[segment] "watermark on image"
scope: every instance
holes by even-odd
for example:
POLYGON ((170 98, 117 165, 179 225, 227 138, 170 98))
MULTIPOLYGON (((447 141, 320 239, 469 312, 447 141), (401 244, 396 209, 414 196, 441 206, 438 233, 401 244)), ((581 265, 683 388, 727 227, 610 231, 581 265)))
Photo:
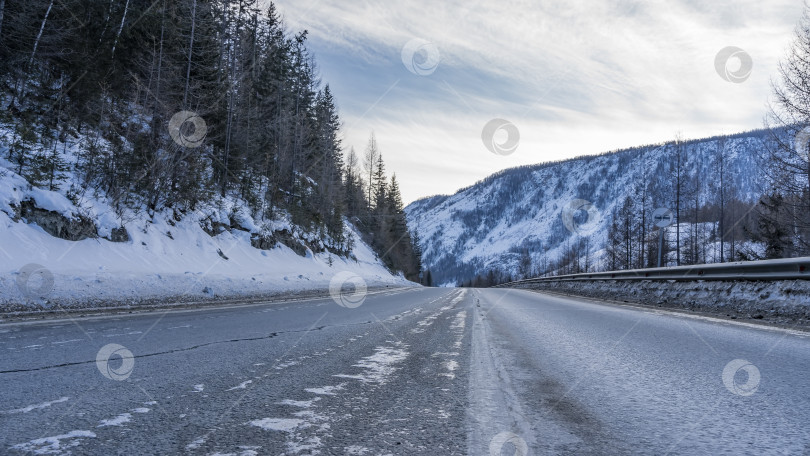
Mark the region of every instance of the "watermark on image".
POLYGON ((108 344, 101 348, 97 354, 96 361, 96 365, 100 373, 108 379, 118 381, 124 381, 131 375, 134 368, 135 360, 132 352, 122 345, 112 343, 108 344), (118 365, 118 358, 121 358, 120 365, 118 365))
POLYGON ((207 125, 203 118, 194 112, 190 111, 180 111, 172 116, 168 125, 169 133, 175 143, 186 148, 196 148, 201 146, 207 134, 207 125))
POLYGON ((53 289, 54 283, 54 277, 51 271, 41 265, 32 263, 24 266, 19 270, 16 280, 16 284, 20 292, 26 297, 40 299, 47 297, 53 289))
POLYGON ((753 67, 753 59, 748 53, 739 47, 729 46, 720 50, 716 56, 715 61, 715 68, 718 74, 722 78, 728 82, 737 83, 743 83, 750 77, 753 67))
POLYGON ((736 395, 747 397, 753 395, 757 391, 760 384, 761 376, 759 369, 747 360, 739 359, 735 359, 727 364, 723 370, 722 379, 725 386, 730 392, 736 395))
POLYGON ((520 141, 520 133, 517 127, 512 123, 499 117, 488 122, 484 127, 481 134, 482 141, 487 149, 494 154, 504 156, 510 155, 516 151, 520 141))
POLYGON ((524 439, 517 435, 511 432, 502 432, 493 437, 490 442, 489 449, 490 456, 501 456, 505 454, 517 456, 528 456, 528 446, 524 439))
POLYGON ((366 298, 367 294, 367 285, 364 279, 358 275, 354 273, 346 271, 341 271, 334 276, 330 281, 329 290, 331 298, 339 305, 346 308, 356 308, 362 305, 366 298))
POLYGON ((435 72, 441 59, 440 53, 437 46, 431 42, 420 38, 414 38, 406 43, 401 50, 401 58, 404 65, 411 73, 421 76, 428 76, 435 72))
POLYGON ((797 133, 794 139, 794 146, 796 151, 801 158, 805 161, 810 161, 810 126, 805 127, 797 133))
POLYGON ((600 211, 589 201, 581 199, 575 199, 563 208, 561 215, 563 223, 567 230, 573 234, 583 236, 588 236, 597 230, 601 221, 600 211))

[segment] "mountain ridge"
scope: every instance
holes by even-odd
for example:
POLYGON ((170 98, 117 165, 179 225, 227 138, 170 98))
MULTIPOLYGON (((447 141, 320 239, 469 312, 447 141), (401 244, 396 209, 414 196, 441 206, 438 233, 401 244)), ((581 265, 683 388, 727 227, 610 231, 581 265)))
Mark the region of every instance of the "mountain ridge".
MULTIPOLYGON (((733 203, 737 206, 752 205, 766 192, 765 180, 757 172, 761 153, 773 139, 771 130, 756 129, 738 133, 640 146, 501 170, 449 195, 436 195, 420 199, 405 208, 409 223, 419 233, 425 266, 439 284, 456 284, 494 270, 502 276, 520 276, 519 264, 527 255, 534 268, 530 273, 549 272, 547 267, 537 268, 559 260, 570 243, 587 243, 584 253, 593 264, 591 268, 605 268, 609 229, 615 214, 629 197, 646 220, 657 206, 674 206, 674 179, 677 168, 677 155, 681 154, 681 191, 690 197, 690 204, 697 207, 696 213, 708 210, 724 194, 724 205, 733 203), (590 220, 594 230, 585 236, 567 229, 563 214, 574 201, 585 201, 597 208, 600 220, 590 220), (718 178, 720 165, 726 182, 721 193, 718 178)), ((581 210, 574 210, 568 217, 579 227, 588 216, 581 210)))

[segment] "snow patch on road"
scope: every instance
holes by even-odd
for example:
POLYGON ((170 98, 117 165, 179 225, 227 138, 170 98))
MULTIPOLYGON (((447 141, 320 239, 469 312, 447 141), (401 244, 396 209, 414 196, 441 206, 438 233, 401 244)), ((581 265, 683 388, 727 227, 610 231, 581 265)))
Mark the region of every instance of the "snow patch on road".
POLYGON ((258 446, 239 446, 239 452, 237 453, 231 452, 227 453, 223 453, 217 452, 210 455, 211 456, 257 456, 259 453, 256 451, 262 447, 258 446))
POLYGON ((274 367, 277 370, 281 370, 300 364, 300 362, 295 360, 291 360, 293 361, 289 361, 282 363, 279 364, 274 367))
POLYGON ((198 448, 203 445, 206 441, 207 440, 206 436, 205 436, 194 439, 191 443, 187 444, 185 448, 188 450, 193 450, 198 448))
POLYGON ((306 408, 313 407, 315 402, 320 400, 320 398, 316 398, 308 401, 299 401, 288 399, 278 402, 278 404, 282 405, 286 405, 295 407, 306 408))
POLYGON ((246 389, 247 385, 251 384, 254 381, 250 380, 247 380, 234 387, 228 389, 225 391, 231 391, 239 389, 246 389))
POLYGON ((253 426, 259 427, 265 430, 284 432, 294 432, 298 427, 307 423, 306 421, 301 419, 279 418, 266 418, 252 421, 248 423, 253 426))
MULTIPOLYGON (((434 313, 417 323, 417 327, 409 331, 413 334, 417 334, 424 333, 443 313, 452 309, 455 305, 463 300, 466 292, 466 290, 460 290, 456 296, 455 295, 449 304, 440 308, 434 313)), ((440 299, 445 298, 443 297, 431 302, 435 302, 440 299)))
POLYGON ((78 446, 83 438, 95 438, 96 434, 92 432, 84 430, 75 430, 65 434, 35 439, 28 442, 15 445, 11 448, 26 452, 30 452, 38 455, 47 454, 55 454, 74 447, 78 446))
POLYGON ((131 421, 131 417, 132 417, 131 413, 124 413, 115 417, 110 419, 106 419, 102 420, 98 426, 99 427, 116 426, 120 426, 131 421))
MULTIPOLYGON (((381 347, 376 347, 373 355, 363 358, 359 362, 352 366, 361 368, 366 371, 361 374, 338 374, 334 376, 338 377, 356 379, 366 383, 373 383, 382 384, 386 383, 388 379, 397 369, 396 365, 407 359, 409 353, 403 348, 381 347)), ((407 347, 401 344, 397 344, 403 347, 407 347)))
POLYGON ((61 397, 61 398, 51 401, 44 402, 39 404, 29 405, 21 408, 10 410, 0 412, 0 414, 7 414, 28 413, 34 410, 44 409, 53 405, 54 404, 65 402, 69 400, 69 397, 61 397))
POLYGON ((309 392, 314 394, 330 396, 335 396, 337 391, 344 389, 344 384, 333 386, 328 386, 313 388, 308 388, 304 391, 309 392))
POLYGON ((455 319, 451 325, 451 330, 453 330, 456 335, 456 340, 454 343, 454 349, 461 349, 463 341, 464 336, 464 332, 466 325, 467 311, 461 311, 456 315, 455 319))
POLYGON ((442 363, 442 366, 449 372, 444 372, 439 375, 441 375, 453 379, 455 378, 455 370, 457 370, 459 366, 458 362, 454 360, 450 360, 442 363))

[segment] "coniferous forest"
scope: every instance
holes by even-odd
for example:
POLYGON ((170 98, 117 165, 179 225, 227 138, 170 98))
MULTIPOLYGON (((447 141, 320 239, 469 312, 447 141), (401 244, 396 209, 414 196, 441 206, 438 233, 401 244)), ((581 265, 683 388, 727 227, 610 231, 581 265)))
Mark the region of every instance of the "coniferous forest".
POLYGON ((68 186, 68 196, 91 190, 107 196, 118 210, 126 208, 152 213, 169 208, 180 214, 195 210, 199 205, 229 198, 244 202, 260 221, 287 216, 295 226, 320 237, 331 251, 350 252, 353 241, 345 232, 345 221, 349 219, 388 267, 416 280, 421 270, 417 241, 408 230, 396 176, 388 177, 380 148, 372 135, 363 160, 343 145, 337 105, 329 86, 320 80, 314 55, 307 50, 307 31, 289 32, 274 5, 262 7, 257 0, 0 0, 0 91, 2 95, 1 122, 12 131, 7 159, 32 185, 53 189, 68 186), (77 137, 82 140, 73 160, 67 160, 61 147, 77 137))

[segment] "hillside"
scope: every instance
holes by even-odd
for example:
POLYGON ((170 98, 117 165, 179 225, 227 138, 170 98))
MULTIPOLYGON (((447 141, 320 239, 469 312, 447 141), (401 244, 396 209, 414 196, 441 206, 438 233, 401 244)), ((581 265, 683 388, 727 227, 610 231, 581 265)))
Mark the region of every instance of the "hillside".
MULTIPOLYGON (((755 131, 738 135, 647 146, 502 171, 450 196, 433 196, 416 201, 406 208, 409 223, 421 238, 424 264, 437 284, 457 284, 480 275, 494 274, 504 279, 553 272, 576 262, 580 271, 611 268, 611 244, 616 244, 615 229, 620 214, 625 214, 637 231, 642 224, 651 226, 651 212, 658 207, 674 208, 679 168, 681 179, 681 223, 682 247, 689 232, 701 237, 700 252, 694 253, 695 261, 716 261, 718 254, 716 227, 707 223, 723 200, 726 226, 736 228, 726 231, 726 258, 750 253, 757 246, 743 242, 744 228, 751 224, 751 206, 763 195, 764 181, 758 178, 758 158, 770 134, 764 131, 755 131)), ((627 261, 650 264, 658 233, 646 228, 638 234, 643 240, 636 243, 627 261)))
MULTIPOLYGON (((245 202, 223 197, 187 212, 170 209, 151 212, 131 209, 115 210, 108 198, 87 193, 77 196, 32 186, 12 170, 9 162, 0 158, 0 283, 0 308, 7 310, 53 309, 71 307, 106 307, 152 302, 160 303, 271 295, 294 292, 328 289, 332 279, 342 272, 362 277, 368 287, 412 284, 399 275, 394 275, 383 265, 352 224, 345 221, 345 251, 319 233, 308 233, 289 221, 289 216, 279 216, 273 221, 255 219, 245 202)), ((5 153, 0 143, 0 157, 5 153)))
POLYGON ((328 287, 331 276, 344 269, 373 283, 390 284, 418 278, 419 260, 412 247, 396 179, 387 175, 381 155, 376 158, 374 182, 364 182, 351 152, 344 156, 342 121, 329 85, 322 81, 307 42, 307 31, 289 31, 275 6, 254 0, 203 2, 103 2, 35 0, 27 2, 0 2, 0 204, 0 298, 0 302, 49 305, 159 298, 242 295, 328 287), (29 293, 33 278, 46 280, 32 289, 49 291, 29 293))

